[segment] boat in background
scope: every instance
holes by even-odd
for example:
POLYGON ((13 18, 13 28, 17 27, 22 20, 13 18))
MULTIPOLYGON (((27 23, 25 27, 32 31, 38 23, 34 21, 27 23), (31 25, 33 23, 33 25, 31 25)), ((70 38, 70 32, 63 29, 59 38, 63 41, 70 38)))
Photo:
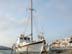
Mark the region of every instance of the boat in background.
POLYGON ((17 54, 19 54, 23 53, 24 54, 25 53, 26 54, 30 53, 29 54, 35 53, 40 54, 45 53, 43 54, 47 54, 48 50, 47 52, 48 45, 43 35, 43 33, 40 33, 38 36, 38 40, 34 41, 33 38, 33 16, 32 18, 33 14, 32 1, 33 0, 30 0, 30 5, 31 5, 29 10, 30 10, 31 15, 30 13, 31 18, 30 16, 31 20, 31 34, 30 35, 20 34, 20 35, 17 40, 17 41, 13 46, 14 51, 15 50, 17 54))
POLYGON ((50 45, 51 48, 71 48, 72 46, 72 37, 68 37, 70 38, 66 38, 58 40, 53 41, 50 45))
POLYGON ((51 43, 49 49, 50 47, 50 52, 51 54, 55 53, 55 54, 59 53, 66 54, 71 54, 72 52, 72 37, 68 37, 70 38, 66 38, 59 40, 57 40, 51 43))

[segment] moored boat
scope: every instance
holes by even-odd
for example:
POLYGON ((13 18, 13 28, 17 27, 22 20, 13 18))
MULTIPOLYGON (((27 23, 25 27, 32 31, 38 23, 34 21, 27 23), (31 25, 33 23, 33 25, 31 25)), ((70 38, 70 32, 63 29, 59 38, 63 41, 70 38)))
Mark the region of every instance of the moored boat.
POLYGON ((33 21, 32 23, 33 19, 33 16, 32 18, 33 14, 32 1, 33 0, 30 0, 30 8, 29 8, 31 15, 30 13, 31 18, 30 16, 31 20, 31 34, 30 35, 20 34, 20 35, 17 40, 15 44, 14 42, 13 48, 16 52, 18 54, 24 53, 23 54, 25 53, 26 54, 30 53, 28 54, 35 53, 33 54, 37 53, 38 54, 45 53, 43 54, 47 53, 47 45, 48 45, 45 38, 44 37, 43 33, 39 34, 38 37, 39 37, 37 41, 36 39, 34 42, 33 37, 33 21))

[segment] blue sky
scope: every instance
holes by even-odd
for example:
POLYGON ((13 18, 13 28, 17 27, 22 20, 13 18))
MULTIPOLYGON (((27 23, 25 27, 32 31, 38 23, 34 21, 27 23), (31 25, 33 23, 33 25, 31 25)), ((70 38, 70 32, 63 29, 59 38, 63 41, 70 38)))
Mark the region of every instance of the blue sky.
MULTIPOLYGON (((42 31, 43 32, 44 32, 46 40, 49 42, 54 40, 56 39, 60 39, 65 37, 69 37, 67 36, 72 35, 72 23, 71 25, 72 21, 72 0, 33 0, 33 5, 34 3, 33 8, 35 9, 34 14, 33 18, 34 17, 33 21, 34 19, 34 33, 37 33, 42 31)), ((0 45, 4 45, 8 46, 9 44, 11 47, 12 43, 13 43, 15 42, 19 34, 25 32, 30 32, 30 25, 29 10, 28 12, 29 3, 28 5, 29 0, 0 0, 0 45), (27 26, 28 24, 28 28, 27 26)), ((36 38, 36 35, 33 37, 36 38)))

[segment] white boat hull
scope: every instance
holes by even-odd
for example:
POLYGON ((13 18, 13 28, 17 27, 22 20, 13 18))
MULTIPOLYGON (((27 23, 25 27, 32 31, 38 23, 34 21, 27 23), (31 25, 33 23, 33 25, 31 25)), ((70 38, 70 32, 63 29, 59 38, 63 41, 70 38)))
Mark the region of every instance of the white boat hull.
POLYGON ((34 52, 41 53, 43 49, 44 45, 44 41, 40 41, 40 42, 31 43, 20 47, 16 48, 16 52, 18 53, 21 52, 19 53, 26 52, 34 52))

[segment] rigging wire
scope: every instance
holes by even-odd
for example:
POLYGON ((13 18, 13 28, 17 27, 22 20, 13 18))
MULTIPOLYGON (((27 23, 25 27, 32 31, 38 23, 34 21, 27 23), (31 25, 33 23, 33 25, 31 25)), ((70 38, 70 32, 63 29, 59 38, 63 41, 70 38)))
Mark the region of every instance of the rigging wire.
POLYGON ((25 17, 26 23, 24 27, 26 27, 24 29, 24 33, 26 33, 28 29, 29 23, 29 16, 27 11, 28 11, 26 8, 26 13, 25 17), (28 17, 27 18, 27 16, 28 16, 28 17))
POLYGON ((37 30, 38 33, 43 32, 44 34, 43 30, 44 32, 44 24, 43 24, 41 19, 39 18, 41 18, 38 12, 37 13, 37 22, 38 26, 37 24, 38 28, 37 26, 38 32, 37 30), (40 22, 41 22, 41 23, 40 24, 40 22))
MULTIPOLYGON (((38 30, 38 18, 37 14, 35 14, 34 17, 34 29, 36 33, 40 32, 38 30)), ((38 12, 34 12, 36 13, 38 12)))

